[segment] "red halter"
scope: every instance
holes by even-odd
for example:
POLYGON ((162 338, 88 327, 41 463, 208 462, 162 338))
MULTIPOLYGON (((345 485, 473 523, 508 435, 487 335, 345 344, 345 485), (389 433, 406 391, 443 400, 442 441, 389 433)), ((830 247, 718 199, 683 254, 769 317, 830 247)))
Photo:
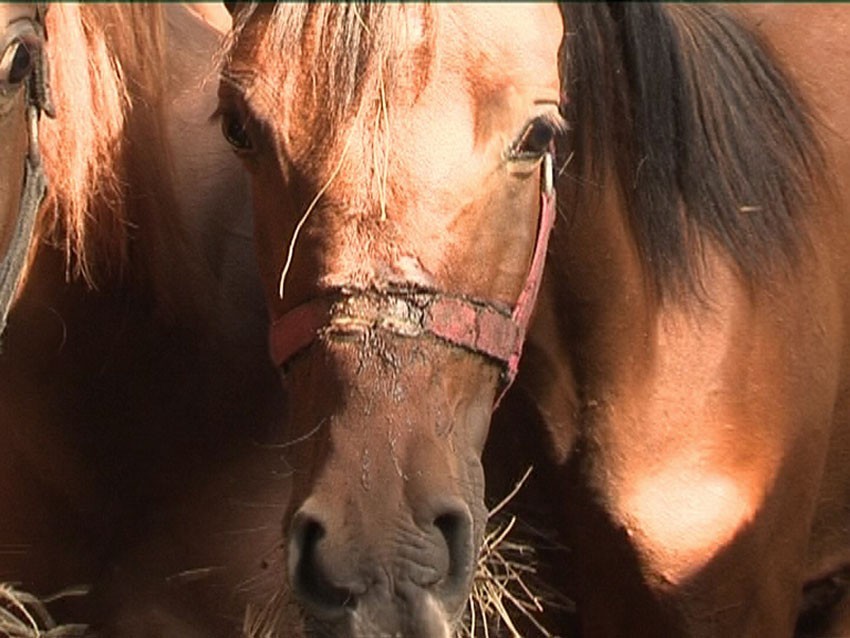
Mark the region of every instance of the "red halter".
POLYGON ((375 328, 401 336, 414 337, 429 335, 449 344, 495 360, 503 366, 503 387, 496 406, 516 377, 527 330, 540 287, 550 234, 555 220, 556 199, 553 176, 553 156, 550 151, 544 155, 541 179, 541 207, 534 253, 525 284, 512 311, 491 302, 429 290, 414 286, 367 290, 340 288, 301 304, 274 321, 270 329, 270 351, 273 362, 281 367, 298 353, 311 345, 320 334, 343 334, 368 328, 375 328))

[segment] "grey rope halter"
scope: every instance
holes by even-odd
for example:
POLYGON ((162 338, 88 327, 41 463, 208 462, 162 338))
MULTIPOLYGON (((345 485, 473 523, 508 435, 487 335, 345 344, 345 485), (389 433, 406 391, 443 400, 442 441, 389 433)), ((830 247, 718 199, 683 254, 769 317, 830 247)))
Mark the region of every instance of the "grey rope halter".
MULTIPOLYGON (((26 117, 28 136, 28 146, 24 167, 24 182, 19 205, 19 213, 7 252, 0 262, 0 336, 5 329, 7 318, 21 280, 33 237, 39 209, 47 191, 47 180, 43 170, 39 145, 39 122, 42 112, 53 118, 55 114, 50 92, 46 54, 41 51, 37 56, 34 66, 25 84, 26 100, 26 117)), ((47 5, 40 2, 37 10, 35 26, 41 37, 46 40, 44 21, 47 5)))

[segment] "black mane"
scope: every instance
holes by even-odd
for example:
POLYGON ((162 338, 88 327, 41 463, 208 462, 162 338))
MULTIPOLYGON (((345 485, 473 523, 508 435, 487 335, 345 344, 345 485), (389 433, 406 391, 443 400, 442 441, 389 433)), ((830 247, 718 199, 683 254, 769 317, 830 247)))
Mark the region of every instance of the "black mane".
MULTIPOLYGON (((810 114, 788 78, 780 71, 767 45, 724 9, 705 5, 677 5, 634 3, 562 3, 566 34, 561 57, 566 116, 573 129, 570 144, 574 156, 569 168, 579 184, 602 184, 607 169, 617 176, 627 200, 629 223, 644 264, 657 292, 664 298, 686 290, 699 290, 701 254, 706 239, 721 249, 749 282, 765 277, 779 267, 793 264, 805 239, 800 213, 812 197, 814 177, 823 165, 822 152, 814 134, 810 114)), ((578 188, 578 215, 596 194, 592 188, 578 188)))

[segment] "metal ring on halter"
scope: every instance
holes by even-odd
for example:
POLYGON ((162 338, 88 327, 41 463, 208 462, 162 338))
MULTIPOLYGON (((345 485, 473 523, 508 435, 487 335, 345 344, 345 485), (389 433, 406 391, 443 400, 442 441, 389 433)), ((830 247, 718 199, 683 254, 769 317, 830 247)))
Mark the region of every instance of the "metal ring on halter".
POLYGON ((552 151, 544 152, 541 186, 542 192, 547 196, 551 196, 554 191, 555 184, 554 181, 554 160, 552 151))

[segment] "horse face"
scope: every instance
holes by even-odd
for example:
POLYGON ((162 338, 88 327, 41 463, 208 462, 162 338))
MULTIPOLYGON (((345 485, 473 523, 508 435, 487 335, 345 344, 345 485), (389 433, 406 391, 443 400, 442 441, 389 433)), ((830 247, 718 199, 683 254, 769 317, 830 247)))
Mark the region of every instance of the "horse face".
POLYGON ((264 4, 241 16, 220 90, 223 129, 252 172, 258 253, 273 321, 318 299, 333 298, 318 327, 312 326, 313 312, 304 312, 310 342, 286 361, 284 378, 292 399, 294 438, 286 450, 296 484, 287 521, 289 578, 315 623, 341 635, 447 636, 466 602, 485 521, 481 454, 502 369, 486 356, 450 345, 419 330, 417 294, 484 300, 496 307, 511 308, 525 284, 539 226, 541 158, 559 124, 558 50, 563 30, 557 6, 376 6, 359 9, 338 3, 299 8, 287 3, 274 9, 264 4))
POLYGON ((0 183, 0 258, 7 253, 18 216, 24 180, 24 168, 28 139, 27 133, 25 84, 34 66, 37 53, 36 49, 42 44, 31 23, 36 11, 32 5, 18 4, 0 4, 0 139, 4 140, 0 148, 0 173, 3 177, 0 183))

